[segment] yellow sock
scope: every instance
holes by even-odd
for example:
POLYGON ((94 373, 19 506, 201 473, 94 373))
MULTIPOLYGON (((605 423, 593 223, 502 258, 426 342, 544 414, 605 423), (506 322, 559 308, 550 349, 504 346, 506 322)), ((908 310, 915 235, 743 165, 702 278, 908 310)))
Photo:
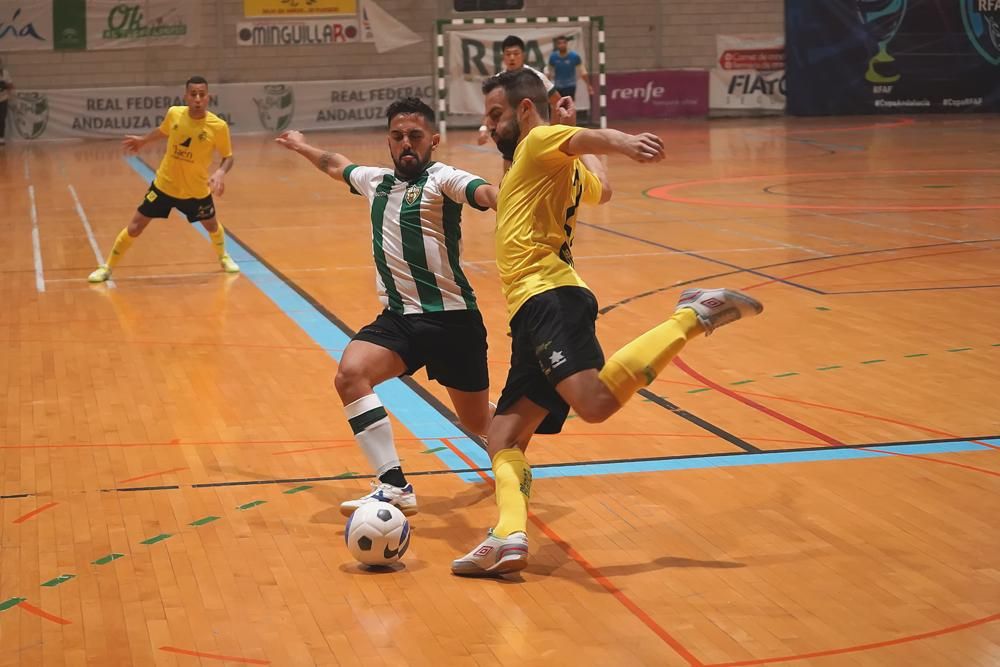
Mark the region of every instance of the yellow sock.
POLYGON ((622 405, 639 389, 650 384, 653 380, 681 350, 687 341, 704 331, 694 311, 685 307, 673 315, 670 319, 638 337, 613 354, 600 371, 599 378, 622 405))
POLYGON ((109 269, 114 267, 120 259, 127 251, 131 246, 135 237, 129 236, 127 226, 118 234, 111 251, 105 263, 109 269))
POLYGON ((499 520, 493 531, 494 537, 505 538, 515 532, 526 532, 527 524, 527 512, 532 480, 531 468, 520 448, 504 449, 493 458, 492 465, 495 477, 497 503, 499 511, 499 520))
POLYGON ((225 235, 223 226, 221 223, 217 223, 217 228, 215 232, 210 232, 209 234, 218 256, 221 259, 225 254, 225 235))

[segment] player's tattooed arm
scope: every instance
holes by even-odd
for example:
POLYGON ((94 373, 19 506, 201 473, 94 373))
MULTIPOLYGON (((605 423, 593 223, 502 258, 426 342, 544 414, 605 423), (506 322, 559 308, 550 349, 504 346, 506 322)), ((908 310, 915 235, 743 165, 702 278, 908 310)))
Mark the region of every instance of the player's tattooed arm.
POLYGON ((349 158, 341 154, 325 150, 312 146, 305 141, 304 135, 300 132, 292 130, 283 133, 275 139, 276 143, 303 156, 321 171, 335 178, 341 178, 343 170, 352 163, 349 158))

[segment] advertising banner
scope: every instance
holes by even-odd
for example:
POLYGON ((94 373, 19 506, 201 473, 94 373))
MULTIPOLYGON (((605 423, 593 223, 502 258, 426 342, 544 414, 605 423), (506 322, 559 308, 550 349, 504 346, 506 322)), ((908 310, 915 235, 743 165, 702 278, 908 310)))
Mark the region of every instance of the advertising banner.
POLYGON ((720 35, 716 37, 718 66, 711 70, 709 89, 710 108, 714 110, 760 110, 783 111, 786 105, 786 87, 784 37, 779 35, 720 35))
POLYGON ((248 18, 255 17, 276 18, 299 17, 306 17, 322 15, 358 14, 357 0, 244 0, 244 16, 248 18))
MULTIPOLYGON (((289 129, 312 130, 386 126, 385 111, 393 101, 411 96, 433 101, 431 77, 404 77, 406 78, 282 83, 209 84, 210 110, 228 122, 232 133, 279 132, 289 129)), ((173 86, 39 91, 16 91, 9 102, 15 132, 7 139, 34 140, 69 138, 120 138, 127 134, 145 134, 158 126, 169 106, 184 105, 182 87, 173 86)))
POLYGON ((607 111, 609 120, 633 118, 665 118, 706 115, 708 111, 708 74, 703 70, 669 70, 616 73, 607 74, 607 111))
POLYGON ((45 51, 54 49, 53 14, 52 0, 17 0, 0 3, 0 52, 17 51, 45 51))
POLYGON ((134 0, 130 2, 120 2, 116 0, 87 0, 86 10, 87 24, 87 50, 138 48, 165 46, 195 46, 199 44, 200 4, 195 0, 134 0))
MULTIPOLYGON (((583 29, 579 26, 565 25, 555 25, 544 27, 519 25, 489 29, 448 31, 449 65, 446 74, 450 114, 483 114, 483 97, 481 87, 483 80, 502 70, 502 42, 509 34, 516 33, 525 43, 525 64, 545 73, 549 55, 554 51, 554 38, 564 34, 569 40, 569 49, 578 53, 584 63, 588 63, 583 29)), ((576 105, 578 109, 584 110, 590 107, 587 87, 581 83, 577 84, 576 105)))
POLYGON ((360 41, 357 17, 346 17, 342 19, 311 19, 272 21, 242 21, 237 23, 237 45, 242 46, 284 46, 325 45, 360 41))
POLYGON ((800 115, 983 111, 1000 111, 1000 0, 786 0, 786 16, 788 88, 788 111, 800 115))

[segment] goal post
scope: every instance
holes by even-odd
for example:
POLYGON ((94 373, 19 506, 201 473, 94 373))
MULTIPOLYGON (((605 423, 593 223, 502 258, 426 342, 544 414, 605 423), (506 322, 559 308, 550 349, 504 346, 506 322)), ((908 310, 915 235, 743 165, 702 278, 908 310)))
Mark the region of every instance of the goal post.
POLYGON ((455 127, 477 127, 481 122, 483 114, 481 87, 482 81, 502 70, 502 41, 507 35, 515 34, 526 44, 525 63, 545 72, 557 36, 569 37, 569 48, 580 55, 595 91, 593 98, 582 81, 578 83, 575 99, 578 111, 589 113, 590 123, 596 121, 600 128, 607 128, 606 106, 606 62, 604 16, 498 17, 483 17, 443 19, 437 21, 435 47, 438 130, 444 139, 449 124, 455 127))

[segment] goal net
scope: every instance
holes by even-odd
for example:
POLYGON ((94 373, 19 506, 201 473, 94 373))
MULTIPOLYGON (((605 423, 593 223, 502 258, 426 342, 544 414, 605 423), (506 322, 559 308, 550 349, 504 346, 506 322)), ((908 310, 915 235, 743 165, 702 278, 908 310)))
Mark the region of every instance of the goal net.
POLYGON ((525 64, 551 76, 548 70, 548 62, 556 37, 565 36, 569 41, 569 49, 579 54, 594 90, 592 99, 584 81, 578 81, 575 99, 579 121, 606 127, 605 68, 605 34, 602 16, 561 16, 557 17, 516 17, 458 18, 438 21, 436 36, 436 63, 438 103, 437 113, 440 133, 444 136, 448 127, 478 127, 483 116, 482 80, 503 70, 502 42, 509 35, 516 35, 525 42, 525 64))

